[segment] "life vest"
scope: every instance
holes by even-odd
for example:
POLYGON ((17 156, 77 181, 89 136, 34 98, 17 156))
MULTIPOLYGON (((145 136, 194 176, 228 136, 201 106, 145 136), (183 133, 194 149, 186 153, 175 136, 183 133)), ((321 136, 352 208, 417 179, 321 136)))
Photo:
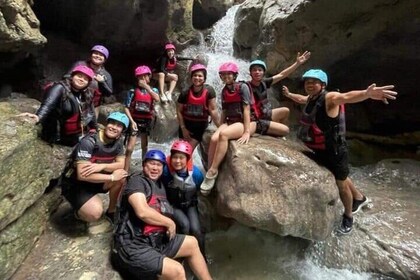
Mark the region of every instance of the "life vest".
POLYGON ((243 108, 241 94, 241 83, 235 83, 232 91, 226 85, 222 91, 222 108, 224 111, 227 121, 231 123, 236 122, 243 122, 243 108))
POLYGON ((331 136, 335 139, 339 137, 345 135, 345 109, 344 104, 340 105, 339 112, 339 122, 337 128, 329 129, 326 131, 321 130, 316 123, 316 116, 318 111, 322 108, 324 108, 326 91, 324 90, 316 100, 317 101, 308 101, 303 110, 302 115, 300 121, 300 125, 298 132, 298 138, 304 142, 304 144, 310 148, 317 150, 326 150, 326 134, 332 134, 331 136), (308 105, 313 104, 312 102, 316 102, 315 103, 311 111, 312 112, 308 112, 308 105))
POLYGON ((177 61, 177 60, 175 56, 171 59, 167 58, 166 65, 165 64, 165 69, 168 71, 174 71, 176 69, 177 61))
POLYGON ((99 90, 98 88, 92 88, 93 92, 93 99, 92 101, 94 105, 94 107, 97 107, 101 105, 101 102, 102 94, 99 90))
POLYGON ((144 89, 142 89, 136 88, 133 93, 133 97, 131 101, 129 109, 132 116, 134 120, 147 119, 152 119, 154 115, 154 109, 152 96, 144 89))
POLYGON ((263 87, 262 93, 258 91, 254 92, 252 83, 250 81, 245 83, 249 86, 249 88, 251 96, 252 103, 251 108, 251 112, 255 117, 257 119, 268 119, 271 117, 270 114, 272 107, 271 109, 271 104, 268 99, 267 90, 267 86, 265 82, 260 82, 263 87))
MULTIPOLYGON (((122 195, 123 191, 122 190, 117 202, 116 213, 116 218, 115 222, 116 226, 115 233, 116 237, 126 236, 130 236, 130 238, 134 238, 134 236, 148 236, 157 233, 165 234, 167 229, 163 226, 151 225, 145 223, 137 217, 128 202, 128 199, 123 199, 122 195)), ((158 212, 166 216, 171 217, 173 214, 173 209, 166 198, 165 188, 162 185, 158 186, 157 183, 151 180, 140 173, 131 176, 139 176, 145 185, 145 195, 148 206, 154 209, 158 212)), ((117 239, 121 242, 121 238, 117 239)))
POLYGON ((94 138, 95 144, 95 145, 90 162, 95 163, 111 163, 115 162, 115 160, 119 153, 119 149, 120 147, 118 142, 121 140, 116 140, 113 145, 107 146, 99 139, 99 133, 95 133, 91 136, 94 138))
POLYGON ((207 104, 208 89, 204 86, 201 93, 199 97, 194 96, 193 87, 190 88, 188 92, 187 100, 186 104, 183 104, 183 108, 182 113, 184 119, 192 121, 208 121, 208 116, 209 116, 207 104))
POLYGON ((192 158, 187 163, 187 168, 188 176, 184 178, 178 175, 176 171, 173 168, 170 163, 170 156, 167 159, 167 165, 170 172, 172 176, 172 180, 168 184, 166 191, 169 202, 173 205, 178 208, 186 208, 197 205, 197 187, 193 179, 193 169, 192 158))

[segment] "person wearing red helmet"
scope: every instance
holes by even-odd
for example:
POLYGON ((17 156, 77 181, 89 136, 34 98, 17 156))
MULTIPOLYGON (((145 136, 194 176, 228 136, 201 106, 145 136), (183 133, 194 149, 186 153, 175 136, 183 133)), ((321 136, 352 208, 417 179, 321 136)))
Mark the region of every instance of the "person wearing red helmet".
POLYGON ((222 89, 222 111, 221 124, 212 136, 208 150, 208 164, 209 168, 206 174, 205 179, 200 188, 203 195, 208 195, 214 186, 218 173, 218 169, 226 154, 228 147, 229 140, 237 139, 238 144, 247 144, 251 135, 255 133, 256 129, 256 119, 252 116, 251 111, 252 101, 249 89, 245 82, 235 82, 239 71, 238 66, 234 63, 228 62, 222 64, 219 69, 219 73, 220 77, 226 86, 222 89))
POLYGON ((50 84, 45 95, 40 107, 35 114, 29 113, 23 113, 18 116, 28 116, 37 124, 42 124, 42 129, 41 138, 49 143, 55 143, 69 146, 73 146, 78 143, 80 137, 84 135, 90 130, 95 130, 97 125, 93 104, 93 92, 88 88, 89 82, 94 78, 94 73, 89 67, 80 65, 73 68, 69 78, 66 78, 61 81, 50 84))
POLYGON ((148 142, 148 137, 150 134, 154 117, 154 107, 153 103, 160 100, 157 89, 150 86, 151 71, 149 67, 144 65, 141 65, 136 68, 134 72, 137 84, 135 88, 128 91, 125 103, 125 111, 130 120, 130 124, 129 134, 134 135, 141 134, 141 147, 143 156, 147 152, 148 142))
MULTIPOLYGON (((105 46, 101 45, 94 45, 91 49, 90 57, 86 60, 77 61, 73 64, 71 69, 77 66, 81 65, 90 67, 95 73, 94 78, 90 83, 89 87, 93 90, 94 96, 93 100, 96 114, 98 118, 99 110, 98 106, 100 106, 103 100, 103 96, 109 97, 113 92, 113 82, 111 74, 105 69, 104 64, 108 60, 109 56, 109 51, 105 46)), ((64 76, 66 77, 70 74, 68 73, 64 76)))
POLYGON ((207 73, 206 67, 201 64, 196 64, 190 67, 190 71, 192 84, 187 90, 182 92, 178 98, 177 105, 177 117, 179 125, 179 137, 184 139, 190 143, 194 150, 196 147, 202 140, 203 135, 209 123, 209 115, 216 126, 220 127, 219 119, 219 115, 216 102, 216 95, 213 87, 207 84, 205 84, 207 73))
POLYGON ((177 140, 173 142, 170 151, 170 155, 167 159, 167 164, 164 169, 162 177, 162 181, 166 189, 167 197, 174 209, 174 220, 177 225, 179 233, 186 234, 191 234, 197 238, 201 252, 205 257, 205 236, 201 229, 197 205, 198 203, 198 198, 197 194, 204 177, 202 173, 198 167, 192 164, 192 158, 193 148, 190 143, 184 140, 177 140))
POLYGON ((287 77, 301 65, 307 61, 310 57, 311 52, 305 51, 302 55, 298 52, 296 59, 295 63, 294 63, 279 73, 271 77, 267 78, 263 77, 268 69, 264 61, 260 60, 255 60, 250 63, 249 72, 250 70, 251 81, 247 82, 254 99, 255 103, 252 108, 254 113, 258 119, 257 126, 257 133, 264 135, 281 136, 286 136, 289 132, 289 127, 285 124, 289 115, 289 109, 286 107, 272 109, 270 101, 268 99, 268 91, 270 87, 287 77))
POLYGON ((178 80, 178 76, 175 72, 177 65, 177 61, 186 60, 193 60, 192 58, 182 57, 175 55, 176 49, 175 45, 171 43, 167 43, 164 48, 165 48, 164 54, 158 59, 158 63, 156 67, 153 72, 153 79, 157 80, 158 84, 159 92, 162 102, 172 101, 172 94, 176 86, 178 80), (169 82, 169 89, 165 92, 165 82, 169 82))
POLYGON ((298 132, 298 138, 303 141, 305 145, 312 149, 313 153, 307 154, 314 160, 328 168, 334 175, 339 192, 340 198, 344 206, 344 212, 342 217, 342 221, 337 231, 340 234, 345 235, 351 233, 353 226, 353 214, 356 214, 361 208, 369 203, 369 199, 356 188, 349 177, 348 156, 347 142, 345 136, 345 116, 344 105, 348 104, 361 102, 368 99, 379 100, 388 105, 388 100, 395 100, 397 92, 391 90, 395 87, 392 85, 377 87, 376 84, 372 84, 364 90, 355 90, 343 93, 335 91, 327 92, 328 76, 322 69, 310 69, 303 74, 302 78, 304 82, 304 90, 307 95, 290 93, 287 87, 283 86, 283 94, 287 97, 300 104, 305 104, 300 122, 301 126, 298 132))

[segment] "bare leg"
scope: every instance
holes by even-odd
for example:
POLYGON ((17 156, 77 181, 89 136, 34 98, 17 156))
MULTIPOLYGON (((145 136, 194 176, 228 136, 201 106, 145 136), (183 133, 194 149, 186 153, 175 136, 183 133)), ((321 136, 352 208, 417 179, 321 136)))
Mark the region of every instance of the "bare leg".
POLYGON ((169 280, 175 279, 173 280, 185 280, 186 278, 185 271, 182 265, 177 261, 171 259, 167 257, 165 257, 163 261, 162 275, 158 278, 160 279, 169 280))
POLYGON ((351 189, 352 182, 347 177, 344 181, 340 180, 336 180, 336 183, 338 187, 339 191, 340 198, 344 206, 344 212, 347 217, 352 217, 352 211, 353 197, 351 189))
POLYGON ((157 73, 153 74, 153 78, 158 81, 158 87, 160 96, 162 96, 164 94, 165 78, 165 74, 162 72, 157 73))
POLYGON ((214 133, 211 138, 208 150, 208 162, 207 164, 209 168, 212 164, 215 152, 219 137, 220 131, 227 127, 227 124, 222 124, 214 133))
POLYGON ((129 171, 131 163, 132 154, 134 150, 135 145, 137 138, 137 136, 129 136, 128 142, 126 147, 125 162, 124 169, 127 171, 129 171))
POLYGON ((119 194, 121 190, 123 183, 123 182, 121 179, 120 181, 112 182, 105 184, 105 189, 109 191, 109 203, 108 212, 111 213, 115 212, 117 202, 119 194))
POLYGON ((171 97, 172 93, 174 90, 176 86, 178 80, 178 76, 174 74, 175 76, 175 78, 172 78, 169 82, 169 87, 168 94, 167 94, 169 99, 171 100, 171 97))
POLYGON ((192 236, 187 235, 182 245, 175 258, 185 257, 187 260, 190 267, 194 273, 198 278, 203 280, 212 279, 208 270, 207 265, 203 256, 200 251, 196 238, 192 236))
POLYGON ((144 133, 142 133, 141 136, 141 142, 142 156, 142 160, 145 155, 147 151, 148 147, 148 135, 144 133))
POLYGON ((279 123, 285 124, 287 123, 290 111, 287 107, 282 107, 280 108, 276 108, 272 110, 272 121, 279 123))
POLYGON ((78 216, 83 220, 87 222, 92 222, 96 221, 100 219, 103 213, 103 203, 101 198, 97 195, 96 195, 91 198, 84 204, 82 206, 77 212, 78 216))
POLYGON ((269 127, 267 131, 267 134, 273 136, 284 136, 289 134, 289 130, 288 126, 284 125, 284 124, 272 121, 270 121, 269 127))
POLYGON ((353 198, 354 199, 361 200, 363 199, 363 195, 354 185, 352 181, 348 176, 347 178, 345 179, 349 181, 348 182, 353 198))

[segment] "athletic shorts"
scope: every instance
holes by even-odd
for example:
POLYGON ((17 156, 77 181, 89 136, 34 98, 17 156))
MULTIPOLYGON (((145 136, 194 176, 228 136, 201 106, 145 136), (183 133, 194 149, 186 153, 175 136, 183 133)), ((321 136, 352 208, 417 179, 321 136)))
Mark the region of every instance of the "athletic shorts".
POLYGON ((69 179, 64 179, 61 184, 63 196, 67 199, 72 206, 74 210, 78 211, 87 201, 99 193, 107 193, 108 191, 104 189, 104 183, 95 183, 80 181, 69 179))
POLYGON ((123 246, 118 246, 112 252, 111 261, 115 269, 116 269, 120 272, 124 279, 157 279, 157 276, 162 274, 163 264, 163 259, 167 257, 171 258, 175 257, 184 241, 186 235, 176 234, 172 240, 167 240, 166 234, 159 234, 158 238, 164 238, 162 245, 160 240, 156 242, 154 236, 148 237, 137 238, 130 240, 125 240, 123 246))
POLYGON ((256 133, 263 135, 266 135, 270 125, 271 120, 260 119, 256 121, 256 133))
POLYGON ((324 166, 332 172, 336 180, 344 181, 349 175, 348 158, 348 150, 345 142, 338 146, 336 153, 333 149, 321 150, 317 150, 313 153, 308 156, 315 160, 319 164, 324 166))
POLYGON ((151 131, 152 125, 152 119, 142 119, 140 120, 136 120, 137 127, 138 129, 138 133, 141 134, 145 134, 149 136, 151 131))
MULTIPOLYGON (((205 131, 208 126, 208 122, 207 121, 203 122, 197 122, 189 121, 185 121, 185 124, 186 128, 190 133, 191 138, 192 138, 200 142, 202 141, 203 137, 205 131)), ((182 130, 179 126, 178 134, 179 138, 182 138, 183 137, 182 130)))

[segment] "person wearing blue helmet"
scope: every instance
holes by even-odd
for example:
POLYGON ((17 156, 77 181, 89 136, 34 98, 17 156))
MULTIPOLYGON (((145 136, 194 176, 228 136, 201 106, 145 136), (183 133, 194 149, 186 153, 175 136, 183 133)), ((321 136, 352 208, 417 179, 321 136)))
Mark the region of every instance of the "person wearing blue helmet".
MULTIPOLYGON (((94 96, 93 101, 95 109, 96 117, 98 117, 99 111, 99 107, 102 103, 104 97, 108 97, 112 95, 113 91, 113 82, 111 74, 106 70, 104 66, 109 57, 109 50, 105 46, 101 45, 94 45, 91 49, 89 58, 86 60, 81 60, 74 63, 71 68, 72 69, 77 66, 82 65, 89 67, 93 70, 95 74, 94 77, 88 86, 94 91, 94 96)), ((64 76, 66 77, 70 74, 68 73, 64 76)))
POLYGON ((205 260, 200 251, 198 243, 195 237, 176 233, 176 223, 172 220, 173 210, 167 199, 165 188, 160 180, 166 161, 166 155, 161 150, 149 150, 145 155, 143 161, 143 172, 134 174, 128 178, 127 184, 123 189, 118 203, 111 255, 111 262, 115 269, 119 271, 124 279, 185 279, 185 270, 181 263, 174 259, 182 258, 186 260, 198 279, 211 279, 205 260))
POLYGON ((75 216, 80 219, 87 222, 92 222, 100 219, 103 214, 103 206, 102 199, 96 194, 101 193, 109 193, 109 205, 108 209, 105 213, 105 217, 112 222, 115 211, 117 199, 123 183, 123 179, 129 174, 124 169, 125 159, 123 142, 121 137, 123 132, 129 126, 129 119, 125 114, 118 112, 113 112, 108 117, 105 129, 90 133, 81 139, 74 149, 71 158, 70 163, 65 171, 62 186, 62 192, 64 196, 70 203, 75 211, 75 216))
POLYGON ((286 124, 289 114, 289 109, 286 107, 272 109, 271 103, 268 99, 268 91, 270 87, 287 77, 310 58, 310 52, 306 51, 301 55, 299 52, 294 63, 274 76, 267 78, 264 77, 267 70, 267 67, 264 61, 260 60, 255 60, 250 63, 249 72, 250 70, 251 81, 247 82, 253 97, 254 101, 252 108, 252 112, 257 120, 257 133, 262 134, 266 134, 274 136, 284 136, 289 133, 289 129, 286 124))
POLYGON ((396 99, 397 92, 393 91, 394 86, 392 85, 377 87, 375 83, 363 90, 355 90, 344 93, 333 91, 328 92, 326 88, 329 82, 327 74, 322 69, 311 69, 303 74, 302 78, 304 82, 304 90, 307 95, 303 95, 290 93, 287 87, 283 87, 283 92, 285 96, 300 104, 305 104, 300 122, 301 126, 298 132, 298 138, 302 140, 314 153, 309 155, 318 162, 324 165, 333 173, 338 187, 341 200, 344 206, 344 212, 340 226, 338 229, 338 234, 348 234, 352 231, 353 221, 353 215, 369 203, 369 199, 356 188, 349 177, 348 156, 348 151, 345 136, 345 119, 344 104, 358 103, 368 99, 379 100, 388 105, 388 100, 392 100, 396 99))

